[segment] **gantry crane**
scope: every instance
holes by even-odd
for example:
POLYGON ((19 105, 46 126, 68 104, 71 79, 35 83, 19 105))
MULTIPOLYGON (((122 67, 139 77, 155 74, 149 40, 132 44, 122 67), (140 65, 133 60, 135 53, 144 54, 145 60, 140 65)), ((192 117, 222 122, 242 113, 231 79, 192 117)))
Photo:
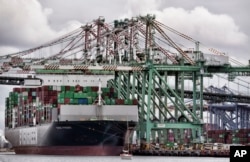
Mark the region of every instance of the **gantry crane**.
POLYGON ((236 76, 250 76, 250 66, 233 67, 229 63, 229 57, 218 51, 212 48, 206 49, 214 54, 205 54, 200 49, 202 44, 198 41, 171 28, 156 20, 154 15, 149 15, 134 17, 130 19, 116 20, 112 24, 106 23, 104 18, 101 17, 73 31, 43 45, 20 52, 0 56, 1 60, 0 64, 3 72, 7 72, 11 68, 16 67, 20 68, 23 73, 33 74, 38 78, 44 75, 71 75, 98 74, 113 75, 115 79, 111 79, 107 85, 115 88, 120 98, 135 98, 139 101, 138 108, 140 119, 137 130, 137 137, 145 140, 146 145, 152 142, 160 142, 164 143, 168 142, 168 134, 174 133, 174 142, 180 143, 184 143, 184 131, 191 131, 191 136, 192 142, 202 142, 203 130, 203 105, 204 93, 203 81, 204 77, 210 77, 215 73, 227 73, 229 76, 229 80, 233 80, 236 76), (194 50, 189 50, 183 48, 171 38, 167 31, 192 43, 194 50), (189 91, 185 90, 186 80, 191 80, 193 90, 189 91), (193 103, 191 107, 185 106, 184 98, 192 98, 193 103), (174 81, 174 87, 169 84, 174 81), (168 79, 173 76, 173 80, 168 79))

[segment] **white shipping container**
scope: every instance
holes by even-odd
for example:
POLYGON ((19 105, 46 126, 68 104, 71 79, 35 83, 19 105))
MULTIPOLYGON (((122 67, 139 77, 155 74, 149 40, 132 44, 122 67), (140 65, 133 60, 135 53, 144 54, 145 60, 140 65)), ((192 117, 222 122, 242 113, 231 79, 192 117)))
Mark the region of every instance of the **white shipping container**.
POLYGON ((61 86, 57 86, 57 91, 61 91, 61 86))
POLYGON ((55 84, 52 88, 53 91, 56 91, 57 90, 57 86, 55 84))
POLYGON ((37 86, 41 85, 41 81, 36 79, 25 79, 24 81, 24 85, 27 86, 37 86))
POLYGON ((23 93, 22 91, 22 96, 28 96, 28 91, 24 91, 23 93))

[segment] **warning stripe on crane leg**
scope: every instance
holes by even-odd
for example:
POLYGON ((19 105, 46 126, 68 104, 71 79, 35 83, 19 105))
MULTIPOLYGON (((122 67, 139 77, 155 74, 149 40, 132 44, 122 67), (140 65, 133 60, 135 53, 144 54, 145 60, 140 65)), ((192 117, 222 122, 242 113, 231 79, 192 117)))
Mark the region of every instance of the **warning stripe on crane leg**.
POLYGON ((31 66, 29 65, 24 65, 23 70, 27 70, 25 71, 31 70, 31 66))
POLYGON ((103 66, 103 69, 109 71, 116 71, 117 70, 117 66, 103 66))
POLYGON ((74 65, 74 69, 77 70, 87 70, 88 68, 88 66, 84 65, 74 65))
POLYGON ((43 67, 47 70, 55 70, 59 69, 59 65, 46 65, 43 67))
POLYGON ((132 71, 142 71, 143 69, 143 67, 135 66, 137 67, 132 67, 132 71))

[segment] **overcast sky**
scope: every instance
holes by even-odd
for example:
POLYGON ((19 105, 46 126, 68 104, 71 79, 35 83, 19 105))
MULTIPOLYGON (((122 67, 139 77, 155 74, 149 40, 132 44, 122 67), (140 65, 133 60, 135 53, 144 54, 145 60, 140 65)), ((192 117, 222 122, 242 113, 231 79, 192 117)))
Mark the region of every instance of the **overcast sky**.
MULTIPOLYGON (((250 32, 249 12, 250 0, 157 0, 69 0, 0 0, 0 54, 5 54, 19 51, 39 45, 76 28, 83 24, 104 15, 106 22, 111 22, 116 19, 129 18, 133 16, 143 15, 151 13, 156 15, 156 19, 169 26, 211 47, 218 49, 223 52, 227 53, 231 57, 236 58, 241 62, 246 63, 250 58, 249 54, 250 50, 249 40, 250 32)), ((3 122, 4 102, 11 88, 7 86, 0 86, 1 91, 0 98, 0 128, 3 128, 3 122)))

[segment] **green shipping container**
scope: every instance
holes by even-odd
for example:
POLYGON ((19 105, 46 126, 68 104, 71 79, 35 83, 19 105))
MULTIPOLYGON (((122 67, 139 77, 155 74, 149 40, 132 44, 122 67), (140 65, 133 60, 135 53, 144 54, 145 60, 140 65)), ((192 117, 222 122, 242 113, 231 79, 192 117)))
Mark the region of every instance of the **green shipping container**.
POLYGON ((214 142, 214 139, 212 138, 208 138, 208 142, 214 142))
POLYGON ((219 134, 219 138, 224 138, 224 134, 219 134))
POLYGON ((240 131, 238 130, 233 130, 233 133, 238 133, 240 131))
POLYGON ((104 96, 104 98, 103 96, 104 100, 109 99, 111 98, 108 96, 104 96))
POLYGON ((71 98, 70 100, 70 104, 75 104, 75 99, 71 98))
POLYGON ((100 89, 102 90, 100 91, 107 93, 111 92, 110 91, 110 88, 104 87, 100 89))
POLYGON ((88 97, 97 97, 98 96, 97 92, 89 92, 87 93, 88 97))
POLYGON ((87 93, 80 93, 80 98, 85 98, 89 97, 87 93))
POLYGON ((74 97, 75 99, 80 97, 79 96, 78 94, 80 93, 74 93, 74 97))
POLYGON ((105 99, 105 104, 107 105, 111 105, 111 103, 110 99, 105 99))
POLYGON ((64 98, 65 96, 65 94, 66 93, 62 92, 58 94, 59 99, 60 98, 64 98))
POLYGON ((125 105, 132 105, 133 103, 134 102, 130 99, 126 99, 124 102, 125 105))
POLYGON ((92 91, 91 87, 83 87, 83 91, 84 93, 91 92, 92 91))
POLYGON ((110 99, 110 103, 111 105, 115 105, 115 99, 110 99))
POLYGON ((71 86, 70 89, 70 91, 73 91, 71 92, 75 91, 75 87, 73 86, 71 86))
POLYGON ((65 94, 65 98, 74 98, 74 92, 72 91, 66 91, 65 94))
POLYGON ((48 86, 48 90, 51 91, 53 90, 53 86, 48 86))
POLYGON ((93 104, 93 98, 92 97, 88 97, 88 104, 93 104))
POLYGON ((74 93, 74 98, 85 98, 89 97, 87 93, 74 93))
POLYGON ((241 140, 237 137, 233 137, 232 139, 232 143, 239 143, 240 141, 241 140))
POLYGON ((173 147, 174 145, 174 143, 172 142, 167 142, 166 145, 166 147, 173 147))
POLYGON ((58 103, 60 104, 64 104, 64 98, 58 98, 58 103))
POLYGON ((65 86, 61 86, 61 92, 64 92, 65 90, 65 86))
POLYGON ((74 104, 78 104, 78 99, 74 98, 74 104))
POLYGON ((28 96, 23 96, 23 100, 27 100, 28 98, 28 96))

